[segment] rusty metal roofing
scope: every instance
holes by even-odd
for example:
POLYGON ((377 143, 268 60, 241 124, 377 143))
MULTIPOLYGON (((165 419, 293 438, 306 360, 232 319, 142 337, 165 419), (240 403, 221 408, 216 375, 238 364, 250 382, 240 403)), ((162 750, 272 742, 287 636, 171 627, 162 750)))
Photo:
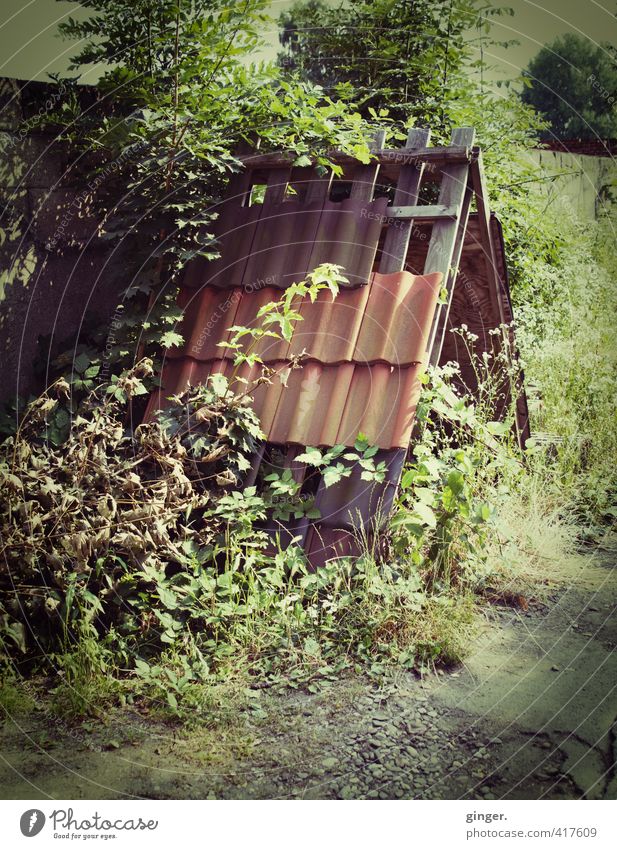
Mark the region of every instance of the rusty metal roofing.
MULTIPOLYGON (((296 324, 290 343, 265 337, 254 349, 266 364, 278 371, 284 370, 292 357, 306 351, 305 364, 289 373, 286 387, 275 377, 271 383, 258 386, 251 392, 267 441, 279 444, 316 445, 353 444, 359 432, 365 433, 370 443, 384 449, 408 447, 420 388, 419 375, 424 366, 427 341, 443 275, 415 276, 405 271, 393 274, 372 274, 367 285, 358 289, 344 289, 334 301, 330 292, 324 289, 313 304, 307 296, 297 307, 303 319, 296 324)), ((158 406, 163 406, 167 397, 206 380, 210 374, 220 372, 232 380, 238 376, 252 383, 261 373, 260 366, 234 368, 230 349, 220 347, 218 342, 230 340, 232 326, 258 326, 259 307, 279 297, 281 293, 269 286, 250 293, 237 288, 229 292, 206 285, 197 295, 185 288, 180 299, 186 315, 182 331, 186 341, 182 350, 170 354, 162 372, 162 388, 150 401, 149 413, 158 406)))
POLYGON ((350 285, 362 285, 367 281, 372 269, 379 237, 385 218, 387 199, 382 198, 369 202, 354 198, 334 202, 327 199, 306 203, 289 201, 241 206, 237 198, 232 198, 221 205, 214 232, 219 242, 220 258, 209 263, 198 257, 187 265, 183 277, 183 287, 200 288, 206 284, 228 289, 233 288, 255 289, 264 286, 283 288, 306 277, 307 273, 325 261, 343 266, 350 285))

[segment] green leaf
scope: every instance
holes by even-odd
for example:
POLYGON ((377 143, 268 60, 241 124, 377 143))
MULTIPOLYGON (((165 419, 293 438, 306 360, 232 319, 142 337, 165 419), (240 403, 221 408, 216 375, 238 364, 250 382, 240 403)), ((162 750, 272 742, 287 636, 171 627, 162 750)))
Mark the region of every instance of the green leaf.
POLYGON ((75 359, 73 364, 75 369, 78 373, 82 374, 89 368, 91 361, 89 357, 84 353, 80 353, 75 359))
POLYGON ((464 478, 461 472, 456 470, 452 470, 448 475, 447 480, 447 485, 450 489, 454 495, 459 495, 462 491, 464 487, 464 478))
POLYGON ((486 425, 487 430, 490 434, 498 436, 502 436, 506 434, 511 431, 511 426, 507 422, 489 421, 486 425))
POLYGON ((323 464, 323 454, 316 448, 311 447, 294 459, 298 462, 317 467, 323 464))
POLYGON ((161 345, 165 348, 177 347, 183 344, 184 340, 183 336, 175 331, 171 330, 164 332, 160 338, 161 345))
POLYGON ((223 397, 227 394, 229 385, 227 378, 222 373, 214 373, 207 379, 217 397, 223 397))
POLYGON ((413 511, 429 528, 436 528, 436 517, 432 508, 426 504, 418 502, 413 505, 413 511))

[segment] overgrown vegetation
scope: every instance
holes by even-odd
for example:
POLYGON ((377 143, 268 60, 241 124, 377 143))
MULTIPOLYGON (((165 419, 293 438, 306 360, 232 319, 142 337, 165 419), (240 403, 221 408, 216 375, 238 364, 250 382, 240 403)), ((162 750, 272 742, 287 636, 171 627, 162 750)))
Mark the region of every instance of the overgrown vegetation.
POLYGON ((327 152, 339 148, 367 162, 366 127, 359 113, 306 80, 276 68, 273 63, 248 61, 264 44, 265 0, 194 0, 188 3, 181 0, 72 0, 91 14, 85 19, 69 19, 58 26, 61 34, 79 45, 71 66, 78 71, 101 68, 96 103, 83 110, 75 81, 65 82, 66 94, 60 107, 44 120, 62 128, 62 136, 71 140, 77 168, 92 168, 96 190, 89 202, 103 236, 115 244, 126 265, 122 299, 115 313, 113 334, 108 327, 94 327, 72 342, 68 353, 56 350, 55 374, 63 373, 73 357, 84 356, 93 368, 116 374, 145 355, 157 364, 165 351, 183 343, 177 327, 181 314, 176 305, 178 271, 196 255, 214 259, 218 254, 211 227, 217 215, 216 207, 231 176, 242 168, 240 154, 258 146, 262 151, 282 148, 294 153, 300 163, 311 153, 322 166, 331 165, 327 152))
POLYGON ((617 97, 617 66, 614 53, 615 49, 609 42, 592 46, 587 38, 574 33, 566 33, 543 47, 531 61, 525 73, 528 83, 523 92, 524 101, 534 107, 549 123, 551 136, 565 141, 579 139, 613 139, 617 133, 617 115, 615 108, 617 97))
MULTIPOLYGON (((537 174, 524 156, 545 124, 511 89, 494 96, 463 35, 472 23, 485 46, 488 8, 476 3, 350 3, 336 9, 313 2, 286 15, 280 67, 247 67, 244 59, 258 45, 263 3, 92 3, 80 2, 97 13, 95 22, 67 24, 65 34, 88 39, 75 65, 112 61, 99 86, 109 110, 93 122, 65 111, 67 123, 79 117, 73 137, 119 161, 129 194, 103 198, 103 230, 138 248, 112 352, 104 355, 105 332, 82 340, 56 363, 63 375, 17 419, 18 430, 0 447, 3 557, 0 626, 6 657, 2 701, 7 712, 25 708, 18 675, 41 670, 51 676, 57 710, 73 715, 96 712, 112 701, 162 705, 167 715, 205 719, 220 687, 302 686, 314 691, 323 680, 353 669, 379 678, 393 666, 425 672, 437 663, 456 663, 465 655, 485 600, 526 606, 546 574, 546 558, 561 557, 576 540, 598 541, 615 517, 615 344, 611 322, 615 306, 611 219, 583 226, 536 190, 537 174), (198 252, 214 256, 207 204, 219 197, 228 176, 240 167, 236 148, 241 141, 292 149, 302 165, 309 153, 325 166, 330 145, 366 158, 364 120, 385 125, 396 140, 413 121, 433 126, 436 142, 445 140, 454 125, 475 124, 486 157, 492 204, 503 220, 535 437, 522 452, 513 434, 513 405, 500 423, 493 421, 495 395, 519 383, 519 366, 509 353, 506 328, 495 328, 496 352, 475 360, 479 389, 474 400, 461 389, 456 363, 425 376, 417 433, 394 511, 369 534, 358 532, 361 556, 337 560, 312 573, 299 546, 276 547, 264 526, 268 519, 317 518, 313 501, 301 498, 293 475, 274 471, 255 486, 243 485, 262 432, 250 406, 251 387, 219 376, 173 400, 159 417, 135 428, 140 399, 147 398, 157 355, 177 343, 174 271, 198 252), (330 70, 335 55, 344 83, 336 85, 330 70), (352 26, 363 47, 346 37, 352 26)), ((291 337, 298 299, 344 282, 339 268, 322 268, 262 310, 260 328, 238 328, 229 343, 236 365, 260 363, 253 346, 263 333, 291 337)), ((307 447, 301 459, 333 486, 358 462, 368 485, 384 476, 373 449, 360 434, 354 449, 307 447)), ((286 380, 262 365, 262 380, 286 380)), ((474 337, 460 329, 461 341, 473 351, 474 337)))
MULTIPOLYGON (((284 472, 267 475, 262 489, 241 484, 262 433, 250 405, 251 385, 235 390, 223 375, 214 375, 206 386, 188 390, 153 420, 132 430, 127 425, 127 404, 143 393, 153 364, 145 359, 113 381, 97 386, 80 406, 65 440, 57 444, 48 438, 49 423, 71 388, 62 378, 29 407, 17 433, 2 445, 2 503, 5 570, 2 582, 2 640, 19 665, 62 668, 61 702, 71 712, 87 711, 95 699, 117 697, 122 690, 120 670, 157 692, 165 692, 168 708, 177 713, 182 700, 193 706, 205 682, 216 682, 241 673, 255 682, 284 680, 296 685, 358 665, 379 676, 391 661, 412 668, 436 661, 454 662, 464 651, 462 632, 471 627, 472 593, 483 579, 485 526, 493 510, 477 499, 480 456, 470 450, 479 438, 498 455, 495 435, 504 435, 510 426, 477 418, 468 400, 459 398, 448 383, 456 368, 433 374, 419 418, 424 424, 412 464, 403 477, 403 495, 395 518, 361 537, 362 556, 334 561, 313 573, 298 545, 273 550, 273 539, 260 525, 268 518, 319 517, 309 501, 297 501, 298 487, 284 472), (428 634, 419 625, 427 614, 428 634)), ((261 326, 237 329, 229 344, 235 366, 262 364, 258 383, 285 378, 265 366, 251 348, 264 335, 290 340, 300 300, 328 286, 334 298, 343 279, 335 266, 324 266, 260 310, 261 326)), ((340 445, 323 452, 310 447, 300 459, 319 470, 326 487, 336 484, 358 462, 367 483, 384 480, 384 464, 373 461, 376 451, 360 434, 353 451, 340 445)))

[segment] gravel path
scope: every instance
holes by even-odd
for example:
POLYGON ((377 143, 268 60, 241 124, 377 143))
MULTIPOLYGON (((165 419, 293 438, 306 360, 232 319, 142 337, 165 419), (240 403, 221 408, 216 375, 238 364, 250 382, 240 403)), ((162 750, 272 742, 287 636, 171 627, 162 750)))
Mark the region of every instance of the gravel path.
POLYGON ((403 674, 379 689, 359 678, 329 683, 318 695, 262 693, 260 719, 246 717, 215 728, 189 732, 119 713, 104 726, 72 727, 53 720, 45 710, 4 725, 0 782, 3 798, 342 798, 346 799, 451 798, 617 798, 617 569, 607 557, 578 557, 560 568, 560 588, 546 607, 521 611, 496 611, 463 668, 421 679, 403 674))

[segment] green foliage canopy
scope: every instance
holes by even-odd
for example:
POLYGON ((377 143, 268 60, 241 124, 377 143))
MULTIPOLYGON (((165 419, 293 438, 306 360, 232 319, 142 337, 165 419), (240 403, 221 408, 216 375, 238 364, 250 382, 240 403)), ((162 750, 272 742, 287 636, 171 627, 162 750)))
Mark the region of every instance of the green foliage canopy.
POLYGON ((550 123, 552 136, 561 139, 617 138, 617 63, 608 44, 593 45, 587 38, 571 33, 567 33, 543 47, 530 63, 526 72, 527 86, 523 92, 523 101, 538 110, 550 123))
POLYGON ((436 129, 448 110, 449 104, 463 99, 470 89, 469 73, 483 65, 482 47, 490 42, 490 17, 511 12, 481 0, 465 0, 455 3, 450 0, 371 0, 356 0, 334 7, 319 0, 297 3, 280 17, 282 51, 279 55, 279 65, 299 70, 305 77, 324 86, 327 92, 353 98, 366 116, 387 108, 392 119, 405 120, 411 117, 436 129))
POLYGON ((175 305, 175 274, 195 255, 217 257, 217 246, 210 227, 217 214, 212 208, 223 194, 230 175, 243 167, 239 157, 241 149, 286 149, 298 156, 314 155, 320 164, 329 164, 327 152, 335 147, 367 161, 364 123, 359 113, 325 95, 322 89, 268 63, 250 63, 250 58, 262 42, 261 31, 267 19, 264 0, 72 0, 89 14, 85 20, 70 18, 60 26, 62 36, 79 41, 80 48, 71 61, 74 69, 100 65, 104 71, 97 85, 98 101, 92 109, 80 109, 78 98, 68 99, 55 117, 65 123, 65 135, 87 154, 95 150, 96 196, 104 236, 123 243, 127 257, 127 286, 109 358, 122 367, 145 354, 157 358, 164 349, 183 343, 174 326, 180 317, 175 305))

